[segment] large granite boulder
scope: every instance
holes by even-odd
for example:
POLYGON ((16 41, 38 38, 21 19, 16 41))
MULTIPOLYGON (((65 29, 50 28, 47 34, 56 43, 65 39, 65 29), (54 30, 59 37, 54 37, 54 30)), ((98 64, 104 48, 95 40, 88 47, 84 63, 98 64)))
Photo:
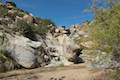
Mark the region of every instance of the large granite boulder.
POLYGON ((7 34, 7 38, 9 39, 7 46, 6 44, 6 49, 10 54, 10 55, 17 63, 26 68, 31 68, 35 67, 36 62, 36 58, 35 54, 36 52, 36 48, 40 47, 42 44, 43 43, 39 42, 32 41, 29 39, 23 36, 19 36, 15 35, 14 37, 10 35, 7 34))
POLYGON ((33 18, 31 14, 27 14, 23 16, 23 20, 26 21, 28 22, 26 23, 32 23, 33 22, 33 18))

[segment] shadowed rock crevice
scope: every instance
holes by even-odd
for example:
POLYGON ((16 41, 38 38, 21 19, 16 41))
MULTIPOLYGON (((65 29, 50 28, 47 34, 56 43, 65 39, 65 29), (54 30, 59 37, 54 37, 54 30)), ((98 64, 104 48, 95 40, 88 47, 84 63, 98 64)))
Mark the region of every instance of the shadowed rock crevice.
POLYGON ((79 56, 83 53, 82 52, 81 53, 82 49, 75 49, 73 52, 75 53, 73 57, 68 59, 68 61, 73 62, 74 62, 74 64, 84 63, 84 60, 79 56))

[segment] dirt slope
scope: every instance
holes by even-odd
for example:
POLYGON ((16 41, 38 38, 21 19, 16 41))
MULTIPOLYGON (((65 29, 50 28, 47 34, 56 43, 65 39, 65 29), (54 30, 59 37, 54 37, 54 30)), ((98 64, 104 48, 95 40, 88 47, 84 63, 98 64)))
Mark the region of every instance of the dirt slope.
POLYGON ((100 75, 104 72, 101 70, 93 70, 89 68, 86 67, 85 64, 82 64, 78 65, 74 65, 62 67, 63 66, 59 67, 44 68, 40 68, 28 70, 18 70, 5 73, 1 73, 0 76, 0 80, 94 80, 95 77, 100 75))

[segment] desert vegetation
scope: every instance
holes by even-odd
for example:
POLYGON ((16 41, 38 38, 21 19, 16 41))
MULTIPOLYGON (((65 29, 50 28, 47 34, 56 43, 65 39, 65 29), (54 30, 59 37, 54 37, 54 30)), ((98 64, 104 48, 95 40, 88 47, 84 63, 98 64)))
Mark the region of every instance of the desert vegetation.
MULTIPOLYGON (((93 73, 94 75, 94 72, 88 70, 87 66, 91 67, 95 73, 95 74, 104 73, 93 78, 93 80, 120 80, 120 26, 120 1, 118 0, 93 0, 93 4, 92 9, 94 16, 93 20, 89 21, 85 21, 81 24, 75 25, 74 26, 67 29, 65 26, 60 27, 60 28, 56 26, 56 25, 52 20, 48 19, 44 19, 39 17, 35 17, 30 13, 19 8, 17 6, 13 1, 9 1, 3 2, 5 1, 1 0, 0 9, 0 72, 4 72, 12 70, 20 69, 31 69, 40 67, 49 67, 48 68, 43 68, 43 69, 54 70, 55 68, 49 68, 50 67, 57 66, 66 70, 66 65, 71 67, 68 71, 72 72, 70 69, 72 69, 78 76, 77 70, 85 72, 85 73, 88 77, 93 73), (83 63, 84 66, 78 65, 73 65, 79 63, 83 63), (98 5, 101 3, 106 3, 102 5, 98 5), (100 72, 98 69, 102 70, 100 72), (103 69, 104 71, 103 73, 102 71, 103 69)), ((36 71, 37 69, 36 69, 33 74, 41 74, 39 70, 39 72, 36 71)), ((18 72, 18 76, 22 74, 19 70, 18 72)), ((67 72, 56 70, 61 72, 62 74, 67 72)), ((28 76, 24 71, 25 76, 28 76)), ((49 79, 54 79, 54 76, 49 79)), ((64 79, 69 77, 63 77, 63 80, 64 79)), ((84 77, 83 77, 83 79, 88 79, 84 77)), ((30 75, 29 70, 28 70, 28 75, 29 73, 30 75)), ((83 74, 80 74, 80 78, 81 76, 83 74)), ((59 80, 62 79, 62 77, 59 79, 58 77, 59 80)), ((53 75, 51 74, 46 74, 49 75, 53 75)), ((30 72, 32 73, 32 69, 30 72)), ((57 79, 55 76, 55 80, 57 79)), ((42 71, 42 68, 40 70, 42 71)))

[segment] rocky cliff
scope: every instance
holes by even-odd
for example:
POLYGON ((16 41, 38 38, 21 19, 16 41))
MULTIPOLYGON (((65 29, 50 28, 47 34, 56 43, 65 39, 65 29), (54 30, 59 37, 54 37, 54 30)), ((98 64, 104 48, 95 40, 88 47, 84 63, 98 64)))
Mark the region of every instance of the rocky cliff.
MULTIPOLYGON (((90 27, 90 23, 88 22, 84 23, 82 26, 78 24, 71 27, 67 29, 63 27, 58 27, 50 20, 44 19, 37 17, 35 17, 30 13, 16 7, 16 4, 12 2, 7 2, 4 4, 0 4, 0 72, 17 69, 24 68, 31 68, 42 67, 61 66, 75 64, 86 62, 88 64, 92 62, 93 64, 89 66, 105 68, 107 68, 111 66, 114 67, 119 67, 120 65, 120 64, 115 61, 111 61, 112 57, 111 55, 105 55, 108 53, 98 50, 94 50, 93 47, 95 45, 89 38, 90 27)), ((120 53, 118 52, 114 52, 118 54, 120 53)))
POLYGON ((50 21, 49 20, 45 21, 46 20, 36 17, 35 18, 32 14, 22 10, 16 7, 15 3, 11 2, 7 2, 4 4, 0 4, 0 65, 1 71, 11 70, 13 69, 26 68, 45 67, 53 66, 68 65, 76 63, 80 63, 84 62, 79 56, 81 53, 81 49, 79 45, 74 42, 74 40, 76 36, 84 35, 87 33, 82 32, 78 29, 74 28, 75 29, 70 29, 58 28, 50 21))

